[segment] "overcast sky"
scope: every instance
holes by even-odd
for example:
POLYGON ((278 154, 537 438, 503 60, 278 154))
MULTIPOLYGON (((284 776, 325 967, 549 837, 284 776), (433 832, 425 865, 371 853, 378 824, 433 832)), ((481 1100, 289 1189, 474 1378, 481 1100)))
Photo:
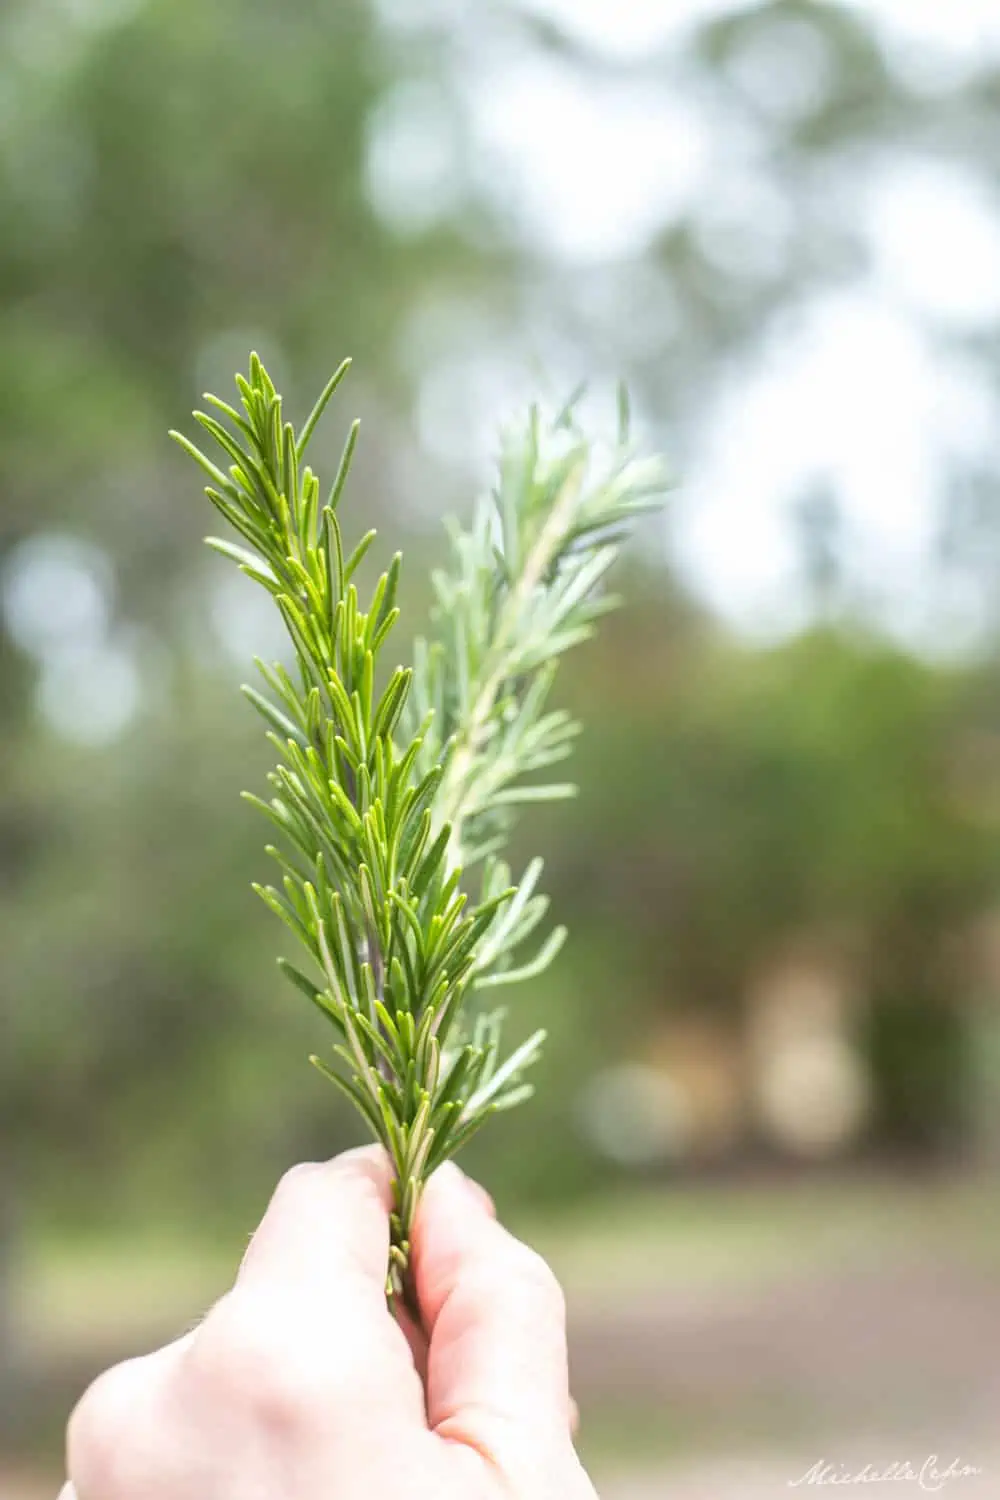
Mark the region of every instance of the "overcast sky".
MULTIPOLYGON (((851 289, 820 300, 760 348, 755 364, 704 413, 702 437, 672 508, 673 547, 697 589, 740 627, 767 636, 801 624, 804 606, 789 508, 810 481, 829 482, 839 495, 860 590, 880 600, 885 620, 907 640, 951 650, 974 638, 981 618, 967 590, 946 601, 923 586, 937 520, 932 503, 942 465, 991 451, 1000 416, 983 379, 957 355, 944 356, 934 334, 994 325, 1000 318, 1000 207, 994 186, 968 167, 903 153, 867 182, 851 183, 850 211, 859 216, 870 250, 870 272, 851 289)), ((732 180, 733 140, 712 141, 713 122, 698 102, 644 83, 639 70, 599 88, 552 57, 492 54, 476 63, 462 55, 468 107, 485 172, 496 172, 529 240, 569 267, 595 266, 640 252, 663 226, 710 197, 710 183, 732 180)), ((1000 52, 1000 0, 843 0, 872 18, 892 61, 928 92, 955 83, 1000 52)), ((372 190, 388 214, 403 222, 447 211, 456 178, 447 128, 435 125, 434 100, 402 95, 373 137, 372 190)), ((519 0, 522 8, 554 20, 588 46, 627 64, 680 43, 699 18, 753 7, 754 0, 519 0)), ((429 362, 424 431, 430 445, 490 444, 498 407, 518 380, 494 342, 490 353, 429 362)), ((761 61, 757 81, 769 108, 793 117, 824 88, 824 56, 801 26, 784 68, 771 51, 761 61)), ((429 19, 452 26, 462 11, 450 0, 380 0, 390 26, 416 28, 429 19)), ((781 254, 782 205, 762 200, 752 220, 770 231, 754 240, 754 253, 781 254)))

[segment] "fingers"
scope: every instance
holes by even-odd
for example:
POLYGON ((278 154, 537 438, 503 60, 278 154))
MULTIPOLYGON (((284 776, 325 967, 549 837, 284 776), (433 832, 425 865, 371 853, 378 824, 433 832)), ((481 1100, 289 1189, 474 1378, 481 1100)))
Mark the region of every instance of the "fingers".
MULTIPOLYGON (((415 1367, 423 1385, 426 1386, 428 1362, 428 1339, 426 1329, 416 1321, 404 1303, 397 1299, 393 1306, 393 1313, 408 1342, 415 1367)), ((492 1217, 496 1215, 495 1204, 490 1194, 478 1182, 460 1172, 463 1186, 473 1197, 482 1210, 492 1217)), ((445 1172, 459 1169, 450 1167, 445 1172)))
MULTIPOLYGON (((397 1309, 397 1318, 402 1313, 400 1320, 407 1335, 418 1371, 425 1382, 427 1373, 427 1339, 422 1330, 417 1330, 404 1310, 397 1309)), ((496 1218, 496 1205, 491 1195, 479 1182, 463 1173, 462 1184, 472 1195, 491 1218, 496 1218)), ((581 1419, 578 1403, 570 1396, 568 1411, 569 1429, 574 1440, 578 1435, 581 1419)))
POLYGON ((389 1251, 392 1168, 380 1146, 349 1151, 325 1164, 297 1166, 282 1179, 246 1253, 235 1287, 215 1320, 223 1325, 220 1342, 228 1345, 244 1337, 259 1351, 269 1348, 291 1360, 315 1359, 316 1367, 347 1372, 358 1399, 379 1386, 392 1387, 397 1408, 424 1422, 423 1394, 407 1345, 407 1338, 386 1308, 385 1282, 389 1251))
POLYGON ((504 1445, 527 1436, 548 1444, 568 1440, 569 1393, 564 1301, 558 1282, 545 1262, 495 1222, 481 1198, 454 1167, 437 1171, 425 1188, 414 1230, 414 1278, 429 1345, 427 1381, 427 1418, 438 1435, 470 1443, 501 1467, 505 1467, 504 1445))
POLYGON ((410 1431, 427 1435, 423 1392, 403 1333, 388 1311, 384 1291, 389 1242, 390 1166, 379 1148, 346 1153, 328 1164, 295 1168, 283 1178, 249 1247, 232 1291, 211 1309, 199 1327, 172 1346, 109 1371, 88 1390, 70 1421, 67 1468, 80 1500, 115 1500, 121 1496, 187 1492, 170 1484, 170 1474, 182 1471, 186 1453, 211 1451, 221 1432, 260 1431, 287 1439, 305 1432, 364 1443, 382 1424, 387 1399, 399 1437, 410 1431))
POLYGON ((397 1299, 394 1303, 392 1311, 395 1318, 407 1340, 414 1366, 422 1383, 426 1381, 428 1350, 427 1338, 424 1331, 405 1306, 397 1299))
POLYGON ((371 1302, 383 1298, 389 1243, 389 1217, 392 1199, 390 1163, 380 1147, 367 1147, 347 1152, 327 1163, 298 1165, 284 1175, 245 1254, 236 1287, 251 1290, 263 1286, 300 1293, 327 1310, 332 1303, 355 1305, 359 1295, 371 1302))
POLYGON ((496 1224, 492 1199, 454 1167, 444 1168, 427 1184, 414 1229, 414 1276, 423 1327, 390 1317, 384 1295, 392 1172, 380 1149, 350 1152, 325 1166, 300 1167, 283 1178, 253 1239, 233 1290, 212 1309, 200 1327, 156 1354, 116 1367, 92 1386, 72 1416, 68 1442, 69 1485, 60 1500, 111 1500, 141 1494, 147 1499, 189 1492, 191 1473, 236 1475, 242 1460, 261 1467, 244 1443, 226 1448, 229 1433, 266 1433, 280 1460, 288 1443, 306 1441, 383 1451, 386 1402, 393 1415, 395 1453, 417 1432, 426 1443, 428 1419, 438 1438, 474 1451, 507 1475, 530 1475, 574 1457, 568 1434, 569 1395, 562 1293, 546 1263, 496 1224))

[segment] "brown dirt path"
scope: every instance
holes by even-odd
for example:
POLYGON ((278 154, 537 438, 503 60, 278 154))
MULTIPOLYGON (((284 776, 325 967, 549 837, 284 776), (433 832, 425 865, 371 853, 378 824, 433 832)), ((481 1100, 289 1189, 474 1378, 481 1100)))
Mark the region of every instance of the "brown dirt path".
POLYGON ((574 1392, 584 1410, 611 1400, 710 1420, 773 1402, 778 1409, 801 1418, 809 1430, 826 1428, 837 1433, 922 1428, 929 1423, 944 1431, 992 1421, 1000 1407, 1000 1274, 994 1270, 913 1258, 905 1264, 848 1267, 782 1283, 719 1294, 673 1292, 622 1300, 614 1311, 570 1310, 574 1392))

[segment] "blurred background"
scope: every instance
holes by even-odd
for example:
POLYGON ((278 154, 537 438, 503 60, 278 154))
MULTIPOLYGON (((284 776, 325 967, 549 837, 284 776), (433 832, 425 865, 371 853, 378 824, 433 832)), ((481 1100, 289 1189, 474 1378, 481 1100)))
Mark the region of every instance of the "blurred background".
POLYGON ((280 649, 267 599, 200 544, 214 526, 191 465, 166 440, 208 388, 226 396, 255 346, 299 416, 346 352, 356 365, 316 444, 329 467, 356 413, 363 433, 345 518, 406 549, 405 621, 421 627, 442 519, 489 483, 499 424, 532 398, 555 403, 586 378, 590 424, 611 423, 615 380, 627 378, 643 442, 668 452, 680 480, 665 516, 647 523, 618 580, 628 604, 564 669, 561 700, 583 716, 578 800, 521 823, 517 854, 540 851, 569 946, 543 984, 512 992, 509 1038, 550 1028, 537 1099, 485 1132, 464 1160, 495 1192, 504 1217, 554 1259, 568 1289, 583 1450, 608 1500, 775 1497, 822 1455, 840 1464, 956 1456, 989 1469, 1000 1378, 1000 577, 1000 9, 993 0, 492 0, 299 0, 2 0, 0 41, 0 1496, 13 1500, 56 1493, 66 1412, 93 1372, 178 1332, 220 1295, 282 1169, 358 1141, 357 1124, 305 1059, 328 1038, 272 965, 282 934, 248 889, 264 868, 264 827, 237 795, 262 783, 269 751, 238 690, 253 653, 280 649))

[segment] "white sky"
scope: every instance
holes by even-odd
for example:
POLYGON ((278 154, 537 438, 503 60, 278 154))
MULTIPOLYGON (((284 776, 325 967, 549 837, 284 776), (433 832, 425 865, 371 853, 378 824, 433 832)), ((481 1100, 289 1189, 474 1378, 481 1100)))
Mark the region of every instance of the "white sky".
MULTIPOLYGON (((706 421, 704 458, 688 483, 677 526, 681 555, 715 605, 745 626, 769 635, 801 623, 801 599, 792 581, 798 574, 789 509, 810 480, 833 486, 842 506, 854 579, 866 599, 880 606, 907 638, 930 641, 942 630, 937 608, 926 587, 937 521, 935 486, 948 455, 974 456, 988 451, 1000 416, 975 372, 935 355, 915 321, 896 310, 873 287, 833 296, 812 306, 786 335, 765 348, 753 380, 734 380, 706 421)), ((948 625, 961 637, 976 627, 977 619, 955 618, 948 625)))
MULTIPOLYGON (((696 587, 737 624, 767 634, 797 624, 803 611, 789 510, 810 480, 831 480, 844 507, 852 558, 863 562, 858 584, 881 602, 886 618, 908 638, 941 643, 942 622, 924 588, 935 523, 934 481, 949 455, 986 455, 1000 424, 983 382, 956 356, 943 354, 932 334, 992 331, 1000 320, 1000 194, 982 175, 917 155, 900 156, 850 182, 844 210, 858 216, 867 238, 871 268, 855 289, 802 310, 705 413, 700 443, 673 504, 672 534, 680 558, 696 587)), ((723 205, 719 256, 733 248, 767 262, 784 254, 782 203, 767 204, 768 182, 754 164, 759 141, 742 126, 737 138, 699 99, 652 87, 627 70, 599 83, 551 57, 464 50, 455 72, 469 129, 471 170, 530 240, 557 263, 581 269, 641 253, 655 235, 692 206, 723 205), (713 182, 728 183, 724 198, 709 191, 713 182)), ((934 90, 1000 53, 1000 0, 841 0, 873 18, 891 59, 933 97, 934 90)), ((373 197, 403 227, 435 215, 435 183, 455 184, 454 119, 439 97, 376 127, 371 157, 373 197)), ((623 62, 639 62, 656 49, 668 54, 705 15, 755 8, 755 0, 517 0, 522 10, 549 17, 589 46, 623 62)), ((472 350, 430 359, 421 424, 429 443, 443 448, 484 443, 505 394, 520 397, 516 352, 491 343, 485 355, 472 350)), ((742 60, 738 85, 776 113, 794 117, 826 86, 825 57, 800 19, 787 24, 779 41, 742 60)), ((447 0, 380 0, 392 25, 454 27, 462 8, 447 0)), ((954 618, 956 645, 976 622, 954 618)), ((561 375, 567 351, 553 349, 553 364, 561 375)))
MULTIPOLYGON (((936 523, 934 482, 947 455, 987 453, 1000 417, 974 372, 933 352, 924 330, 928 322, 961 332, 1000 320, 1000 205, 983 180, 917 157, 888 164, 861 197, 875 273, 868 285, 808 309, 706 413, 701 454, 675 502, 673 535, 682 563, 714 606, 745 628, 767 635, 797 625, 803 614, 789 509, 810 479, 832 481, 843 506, 852 559, 860 560, 858 585, 906 637, 927 642, 941 635, 943 623, 923 587, 936 523)), ((582 259, 641 242, 697 196, 718 166, 694 116, 675 105, 650 111, 644 128, 642 103, 613 115, 617 123, 599 150, 608 100, 564 99, 556 112, 538 80, 519 96, 518 122, 529 209, 549 213, 551 249, 582 259), (609 244, 608 223, 623 237, 609 244)), ((1000 50, 1000 0, 855 0, 853 7, 873 17, 893 55, 927 76, 968 68, 1000 50)), ((671 46, 705 14, 754 8, 752 0, 530 0, 530 8, 554 18, 587 43, 619 58, 639 60, 653 48, 671 46)), ((957 645, 979 622, 968 612, 949 621, 957 645)), ((815 60, 798 46, 798 66, 785 80, 792 86, 815 60)), ((781 91, 772 59, 760 68, 777 96, 781 91)), ((796 90, 785 90, 786 108, 795 111, 796 90)), ((812 84, 822 87, 822 68, 815 67, 812 84)))
MULTIPOLYGON (((757 0, 625 0, 519 0, 524 10, 556 20, 564 29, 612 56, 639 59, 654 47, 672 42, 694 24, 713 15, 756 9, 757 0)), ((871 17, 888 38, 917 46, 926 46, 958 58, 978 59, 987 51, 1000 51, 1000 7, 995 0, 840 0, 844 8, 871 17)))

